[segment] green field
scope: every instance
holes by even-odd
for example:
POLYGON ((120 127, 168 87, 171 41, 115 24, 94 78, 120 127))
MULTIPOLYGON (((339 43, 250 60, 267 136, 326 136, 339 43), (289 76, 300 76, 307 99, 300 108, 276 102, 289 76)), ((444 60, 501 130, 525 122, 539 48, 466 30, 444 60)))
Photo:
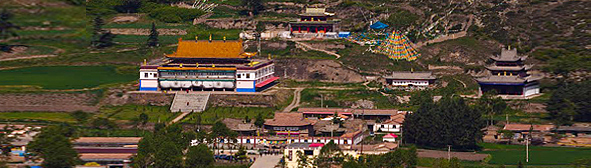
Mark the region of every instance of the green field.
MULTIPOLYGON (((578 159, 587 158, 591 156, 591 148, 580 148, 558 147, 550 147, 530 146, 529 159, 528 165, 568 165, 572 163, 578 159)), ((506 145, 488 144, 484 144, 485 149, 482 153, 490 154, 492 158, 488 164, 494 164, 515 165, 521 160, 525 165, 525 146, 517 145, 506 145)))
POLYGON ((75 122, 74 118, 71 117, 69 113, 51 112, 0 112, 0 120, 17 121, 21 121, 25 122, 33 120, 43 121, 58 122, 75 122))
POLYGON ((4 70, 0 70, 0 85, 14 85, 18 86, 25 85, 39 86, 45 89, 74 89, 93 88, 105 84, 129 82, 137 79, 137 74, 133 73, 120 74, 116 71, 116 67, 112 66, 47 66, 45 67, 33 67, 4 70))

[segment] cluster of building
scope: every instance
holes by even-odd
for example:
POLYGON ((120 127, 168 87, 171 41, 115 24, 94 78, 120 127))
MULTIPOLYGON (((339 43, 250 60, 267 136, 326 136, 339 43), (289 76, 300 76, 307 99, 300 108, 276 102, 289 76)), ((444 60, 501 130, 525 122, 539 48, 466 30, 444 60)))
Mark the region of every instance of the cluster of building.
POLYGON ((363 138, 370 134, 387 134, 386 141, 391 142, 395 142, 394 133, 400 133, 406 111, 401 111, 394 109, 381 110, 377 109, 361 109, 339 108, 299 108, 297 112, 281 113, 275 113, 274 118, 265 120, 263 128, 259 129, 252 122, 248 123, 235 119, 225 119, 224 123, 231 129, 241 134, 237 139, 237 143, 255 145, 259 144, 273 146, 283 146, 294 143, 327 143, 331 141, 337 144, 344 145, 355 145, 362 141, 363 138), (336 125, 333 121, 335 118, 343 122, 336 125))
POLYGON ((531 138, 530 144, 555 144, 565 146, 591 147, 591 125, 587 124, 581 124, 581 123, 570 126, 558 126, 546 124, 532 124, 510 123, 511 124, 506 124, 502 127, 490 126, 486 128, 486 135, 482 138, 486 142, 504 143, 515 144, 524 144, 526 138, 531 138))

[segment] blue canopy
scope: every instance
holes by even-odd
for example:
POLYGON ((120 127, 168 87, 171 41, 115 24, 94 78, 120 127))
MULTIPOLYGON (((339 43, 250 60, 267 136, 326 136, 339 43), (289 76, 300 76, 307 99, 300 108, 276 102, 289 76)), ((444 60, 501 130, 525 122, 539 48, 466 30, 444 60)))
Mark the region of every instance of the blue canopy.
POLYGON ((370 25, 370 28, 375 29, 383 29, 388 27, 389 26, 379 21, 375 22, 374 24, 370 25))

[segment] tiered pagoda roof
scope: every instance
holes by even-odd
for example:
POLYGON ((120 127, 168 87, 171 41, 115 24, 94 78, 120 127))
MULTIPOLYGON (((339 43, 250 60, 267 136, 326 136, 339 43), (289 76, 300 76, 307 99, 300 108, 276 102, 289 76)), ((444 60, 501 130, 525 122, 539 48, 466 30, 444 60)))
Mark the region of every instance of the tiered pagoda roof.
POLYGON ((510 62, 525 61, 525 58, 526 60, 527 56, 518 56, 517 51, 514 47, 513 49, 502 49, 501 54, 490 58, 496 61, 510 62))
POLYGON ((489 65, 484 67, 488 69, 488 70, 497 71, 513 71, 530 70, 533 66, 534 65, 530 65, 514 66, 499 66, 492 64, 494 65, 489 65))

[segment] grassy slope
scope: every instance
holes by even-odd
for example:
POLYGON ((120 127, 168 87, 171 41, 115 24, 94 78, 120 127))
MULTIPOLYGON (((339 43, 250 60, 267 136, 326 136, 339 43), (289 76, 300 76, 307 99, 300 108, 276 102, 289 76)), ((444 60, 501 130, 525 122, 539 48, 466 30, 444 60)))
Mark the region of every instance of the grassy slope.
POLYGON ((116 72, 115 67, 111 66, 53 66, 49 67, 33 67, 17 69, 4 70, 0 71, 0 85, 31 85, 40 86, 45 89, 79 89, 96 87, 103 84, 126 82, 132 81, 137 78, 137 74, 120 74, 116 72))
POLYGON ((254 107, 210 107, 201 113, 193 113, 183 119, 183 123, 196 123, 193 119, 196 115, 201 115, 202 120, 202 124, 213 124, 217 120, 224 118, 232 118, 243 119, 246 115, 251 119, 255 119, 259 112, 265 118, 272 118, 273 114, 276 110, 276 108, 254 107))
POLYGON ((125 105, 123 106, 117 106, 105 107, 101 109, 101 113, 96 116, 103 117, 107 117, 118 120, 132 120, 137 118, 142 112, 146 113, 149 117, 149 122, 166 122, 171 120, 178 114, 169 112, 169 106, 151 106, 129 105, 125 105))

